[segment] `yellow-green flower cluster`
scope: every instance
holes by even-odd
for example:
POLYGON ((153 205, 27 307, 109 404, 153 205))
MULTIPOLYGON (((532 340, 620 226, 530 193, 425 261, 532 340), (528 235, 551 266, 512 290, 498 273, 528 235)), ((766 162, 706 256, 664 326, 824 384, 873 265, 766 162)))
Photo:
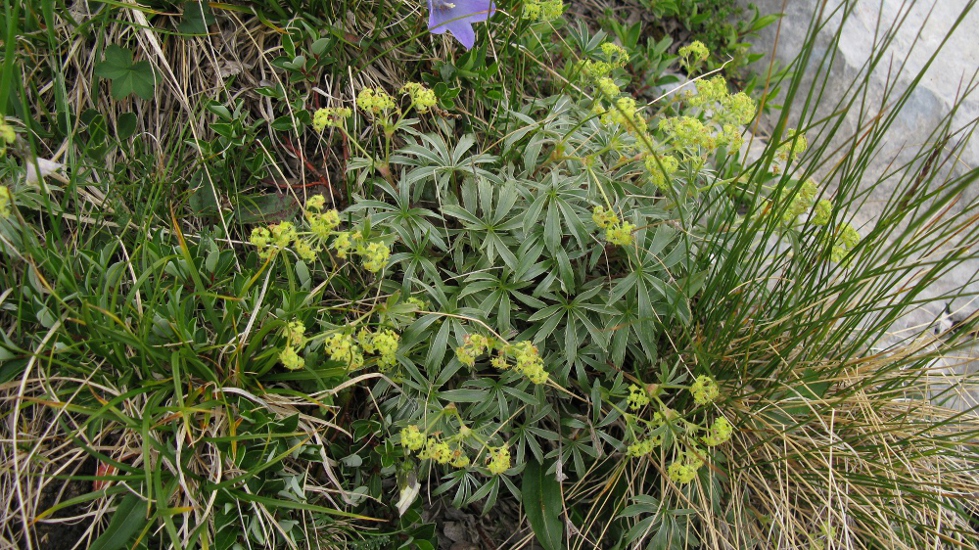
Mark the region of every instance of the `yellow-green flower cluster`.
POLYGON ((661 119, 658 128, 665 133, 675 149, 688 156, 696 156, 704 152, 713 151, 716 147, 716 143, 710 128, 698 119, 694 117, 684 115, 661 119))
POLYGON ((288 323, 285 332, 288 345, 294 346, 298 346, 302 345, 305 339, 305 333, 306 329, 303 322, 296 320, 288 323))
POLYGON ((435 437, 426 437, 419 431, 417 426, 411 425, 401 431, 402 445, 410 452, 418 451, 418 458, 423 460, 430 459, 437 463, 450 465, 456 468, 464 468, 470 464, 470 459, 461 447, 452 445, 435 437))
POLYGON ((627 97, 623 96, 615 99, 614 104, 609 109, 605 110, 601 117, 601 122, 608 125, 613 124, 617 124, 625 128, 632 133, 645 133, 648 128, 646 120, 638 113, 635 99, 631 97, 627 97))
POLYGON ((456 357, 463 364, 472 367, 479 356, 494 349, 499 347, 499 353, 491 359, 491 365, 500 370, 507 370, 511 367, 507 357, 513 357, 515 362, 513 369, 522 374, 535 384, 544 384, 548 379, 548 374, 544 368, 544 364, 537 347, 528 341, 523 341, 512 344, 503 344, 501 348, 496 340, 477 334, 466 335, 463 345, 456 348, 456 357))
POLYGON ((305 342, 305 333, 306 329, 303 323, 297 319, 288 323, 283 331, 286 341, 286 346, 279 356, 280 362, 287 368, 291 370, 297 370, 303 368, 305 365, 304 359, 298 353, 297 348, 301 348, 305 342))
POLYGON ((589 60, 584 62, 582 66, 582 74, 588 79, 594 81, 599 78, 609 76, 612 71, 618 68, 624 67, 629 62, 629 54, 624 48, 612 43, 603 43, 601 46, 605 60, 589 60))
POLYGON ((645 439, 638 440, 627 447, 627 455, 636 459, 649 454, 660 444, 653 438, 647 438, 645 439))
POLYGON ((719 396, 719 389, 715 381, 711 377, 704 375, 700 375, 694 382, 689 389, 694 398, 696 404, 702 406, 713 402, 719 396))
POLYGON ((16 133, 13 127, 3 122, 0 122, 0 156, 5 155, 8 147, 16 141, 16 133))
POLYGON ((600 95, 609 100, 616 98, 621 92, 619 87, 615 83, 613 79, 609 77, 598 77, 595 82, 595 87, 598 91, 600 95))
POLYGON ((349 370, 355 370, 361 368, 365 362, 361 348, 356 344, 352 335, 338 332, 333 334, 325 339, 324 344, 324 352, 329 355, 331 360, 346 364, 349 370))
POLYGON ((507 446, 500 446, 502 447, 490 448, 489 447, 487 459, 487 468, 492 474, 497 475, 501 474, 511 467, 511 458, 509 450, 507 446))
POLYGON ((12 210, 13 198, 9 189, 5 186, 0 185, 0 220, 10 216, 12 210))
POLYGON ((400 336, 392 330, 388 329, 382 329, 372 333, 365 328, 358 333, 358 342, 365 352, 378 355, 378 366, 380 370, 384 371, 389 369, 397 363, 396 355, 400 339, 400 336))
POLYGON ((547 22, 555 19, 561 16, 564 11, 564 5, 562 0, 526 0, 523 4, 522 18, 532 21, 547 22))
POLYGON ((791 202, 782 215, 781 224, 785 226, 791 225, 799 215, 803 213, 811 207, 818 190, 817 183, 813 180, 809 179, 804 182, 796 193, 791 202))
POLYGON ((633 224, 620 221, 616 215, 600 206, 596 206, 593 210, 593 214, 592 218, 598 227, 605 230, 605 238, 609 243, 620 246, 629 246, 632 242, 632 233, 636 227, 633 224))
POLYGON ((628 405, 631 410, 637 410, 649 404, 650 402, 650 396, 644 389, 632 383, 629 387, 628 405))
POLYGON ((297 231, 294 225, 290 222, 282 222, 267 228, 261 227, 253 229, 249 238, 249 242, 258 248, 258 254, 261 259, 266 260, 292 244, 297 254, 305 261, 313 261, 319 249, 303 238, 297 231))
POLYGON ((705 445, 712 447, 720 445, 726 442, 731 438, 733 431, 732 427, 725 417, 718 417, 711 425, 708 429, 707 433, 702 439, 705 445))
POLYGON ((606 228, 605 239, 611 244, 619 246, 627 246, 632 244, 633 240, 632 232, 635 230, 635 226, 628 222, 623 222, 620 224, 606 228))
POLYGON ((832 214, 833 208, 832 203, 826 199, 820 199, 814 207, 812 215, 810 219, 810 224, 820 226, 828 224, 832 214))
POLYGON ((832 248, 831 255, 831 260, 835 263, 840 263, 846 256, 859 242, 861 238, 858 232, 848 223, 843 223, 837 232, 836 239, 832 248))
POLYGON ((338 233, 331 246, 339 259, 346 259, 353 245, 352 240, 358 238, 359 238, 359 233, 352 231, 338 233))
POLYGON ((426 444, 426 439, 425 435, 421 433, 417 425, 410 425, 400 431, 401 439, 401 443, 407 450, 412 452, 420 450, 426 444))
POLYGON ((375 116, 379 115, 383 115, 396 108, 396 103, 394 99, 381 88, 364 88, 358 95, 356 101, 357 106, 362 110, 375 116))
POLYGON ((711 106, 715 103, 720 102, 728 97, 728 87, 726 79, 719 75, 709 79, 705 78, 701 79, 696 82, 697 94, 691 92, 685 96, 689 105, 693 107, 700 107, 711 106))
POLYGON ((426 113, 433 107, 437 105, 437 98, 434 91, 417 82, 408 82, 401 88, 400 93, 409 95, 413 107, 420 113, 426 113))
POLYGON ((678 52, 681 59, 681 63, 691 71, 709 58, 710 52, 708 48, 700 41, 695 41, 690 44, 679 49, 678 52))
POLYGON ((548 378, 548 374, 544 368, 543 361, 539 354, 538 348, 528 341, 522 341, 505 348, 506 353, 511 354, 515 357, 516 363, 514 370, 518 371, 528 378, 531 382, 538 385, 546 383, 548 378))
POLYGON ((365 243, 362 235, 355 231, 337 232, 337 234, 330 246, 338 258, 346 260, 352 249, 361 259, 361 265, 367 270, 375 273, 382 270, 386 266, 390 256, 390 250, 387 245, 380 241, 370 241, 365 243))
POLYGON ((649 173, 651 182, 661 190, 665 191, 669 189, 672 176, 679 168, 679 161, 673 155, 661 155, 657 157, 652 154, 646 154, 644 161, 645 167, 649 173))
POLYGON ((357 253, 361 256, 363 268, 375 273, 382 270, 387 264, 390 254, 389 248, 383 242, 373 241, 357 248, 357 253))
POLYGON ((280 362, 287 368, 291 370, 295 370, 302 369, 305 365, 304 360, 293 347, 286 347, 279 355, 280 362))
POLYGON ((787 140, 784 144, 780 146, 776 152, 776 159, 783 163, 794 162, 808 147, 808 142, 806 136, 794 129, 789 129, 787 133, 787 140))
POLYGON ((312 198, 307 202, 305 216, 310 226, 310 230, 314 236, 322 242, 327 241, 334 231, 340 224, 340 215, 335 209, 331 209, 324 212, 320 212, 321 204, 324 199, 320 194, 312 198), (313 202, 317 198, 321 200, 313 202))
POLYGON ((342 127, 345 120, 352 115, 352 110, 348 107, 331 107, 329 108, 323 108, 319 109, 314 112, 312 125, 315 132, 323 132, 326 127, 342 127))
POLYGON ((738 93, 721 98, 721 107, 718 116, 721 120, 732 124, 743 125, 747 124, 755 118, 757 106, 754 100, 749 96, 743 92, 738 93))
POLYGON ((466 366, 473 367, 477 358, 484 353, 491 350, 495 347, 495 340, 491 339, 480 334, 466 334, 463 345, 456 348, 456 356, 459 361, 466 366))
POLYGON ((685 484, 689 483, 695 479, 698 471, 703 466, 703 462, 694 452, 681 452, 674 462, 668 467, 667 473, 670 479, 679 484, 685 484))

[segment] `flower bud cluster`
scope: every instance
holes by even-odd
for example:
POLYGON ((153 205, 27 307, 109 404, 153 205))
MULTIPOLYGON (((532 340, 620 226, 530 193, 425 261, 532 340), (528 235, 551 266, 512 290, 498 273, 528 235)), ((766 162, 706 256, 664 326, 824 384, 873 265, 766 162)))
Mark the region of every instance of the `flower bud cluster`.
POLYGON ((523 4, 522 18, 532 21, 541 22, 548 22, 558 18, 564 13, 565 6, 562 0, 526 0, 523 4))
POLYGON ((0 157, 5 155, 8 147, 14 144, 16 140, 16 133, 13 127, 3 122, 0 122, 0 157))
POLYGON ((645 156, 644 163, 646 168, 650 175, 650 179, 655 186, 664 191, 668 189, 673 175, 679 169, 679 162, 677 158, 671 155, 665 155, 655 156, 650 153, 645 156))
POLYGON ((710 376, 702 375, 697 377, 689 390, 693 397, 696 404, 702 406, 712 403, 719 395, 719 389, 715 381, 710 376))
POLYGON ((315 111, 313 116, 312 127, 317 132, 322 132, 328 127, 342 127, 346 119, 352 115, 352 110, 348 107, 331 107, 329 108, 322 108, 315 111))
POLYGON ((711 448, 722 444, 726 442, 731 438, 733 431, 732 427, 725 417, 721 416, 716 419, 707 430, 707 434, 701 438, 703 443, 711 448))
POLYGON ((813 205, 814 199, 818 192, 818 188, 815 181, 809 179, 803 183, 793 197, 790 203, 786 209, 782 214, 781 223, 784 226, 789 226, 793 224, 799 215, 803 213, 813 205))
POLYGON ((511 456, 508 447, 504 445, 500 447, 493 447, 489 448, 488 453, 486 467, 493 475, 499 475, 503 473, 511 467, 511 456))
POLYGON ((771 167, 773 173, 779 174, 783 171, 783 166, 796 161, 801 154, 807 150, 808 146, 808 141, 805 135, 794 129, 787 130, 786 142, 777 149, 774 162, 771 167))
POLYGON ((307 201, 304 216, 309 226, 309 232, 301 232, 290 222, 282 222, 267 228, 261 227, 253 229, 249 242, 258 248, 260 258, 267 260, 280 251, 291 245, 296 254, 306 262, 313 262, 325 243, 333 236, 333 240, 330 247, 339 259, 346 259, 352 250, 360 257, 362 268, 375 273, 385 268, 390 256, 390 249, 381 241, 366 241, 361 233, 354 231, 336 231, 340 224, 340 214, 332 209, 324 211, 325 197, 316 194, 307 201))
POLYGON ((305 362, 302 356, 300 356, 297 350, 302 348, 306 341, 305 334, 306 329, 303 323, 297 319, 288 323, 283 331, 286 342, 286 346, 280 354, 279 358, 282 365, 291 370, 299 370, 305 366, 305 362))
POLYGON ((835 240, 831 252, 831 261, 835 263, 841 263, 849 253, 859 242, 861 238, 858 232, 848 223, 843 223, 837 231, 835 236, 835 240))
POLYGON ((408 452, 418 452, 418 458, 424 460, 429 459, 439 464, 448 465, 459 469, 467 467, 470 463, 470 459, 463 448, 460 442, 452 440, 460 439, 460 436, 454 436, 447 441, 441 439, 437 436, 427 436, 415 425, 410 425, 400 431, 401 444, 408 452))
POLYGON ((593 210, 592 218, 598 227, 605 230, 605 240, 610 243, 619 246, 627 246, 633 243, 633 239, 632 233, 635 229, 635 226, 628 222, 622 222, 612 211, 606 211, 602 206, 596 206, 593 210))
POLYGON ((360 368, 364 365, 364 358, 362 350, 356 343, 352 335, 344 333, 337 332, 326 338, 324 342, 324 350, 331 360, 348 365, 348 370, 356 370, 360 368))
POLYGON ((399 345, 400 337, 397 333, 389 329, 382 329, 372 333, 368 329, 364 328, 358 334, 358 341, 364 352, 378 355, 378 366, 381 371, 387 371, 397 364, 396 355, 399 345))
POLYGON ((410 96, 412 106, 420 113, 425 113, 437 105, 437 98, 434 91, 417 82, 408 82, 400 89, 400 93, 410 96))
POLYGON ((629 393, 628 402, 630 410, 638 410, 650 403, 650 397, 647 391, 643 388, 640 388, 638 385, 632 384, 629 387, 629 393))
POLYGON ((703 466, 703 462, 696 453, 688 451, 681 451, 674 462, 670 464, 667 470, 668 477, 676 483, 681 484, 689 483, 695 479, 698 471, 703 466))
POLYGON ((821 199, 816 204, 813 209, 811 217, 809 221, 812 225, 820 226, 827 225, 829 222, 833 212, 833 205, 828 199, 821 199))
POLYGON ((358 108, 374 116, 386 116, 389 111, 393 111, 396 107, 395 100, 381 88, 364 88, 358 95, 356 101, 358 108))
POLYGON ((528 341, 523 341, 512 344, 500 343, 493 339, 477 334, 466 335, 463 345, 456 348, 456 357, 463 364, 472 367, 479 356, 497 349, 499 353, 491 359, 491 365, 500 370, 508 370, 511 366, 508 359, 513 358, 514 362, 513 369, 526 377, 533 383, 538 385, 546 383, 548 379, 548 374, 544 367, 543 361, 539 354, 538 348, 528 341))
POLYGON ((9 217, 12 211, 13 197, 8 187, 0 185, 0 220, 9 217))
POLYGON ((661 119, 659 123, 659 129, 666 134, 668 140, 675 149, 685 156, 690 157, 699 156, 703 153, 708 153, 716 149, 717 143, 711 129, 697 118, 691 116, 683 115, 679 116, 661 119))
POLYGON ((708 48, 700 41, 694 41, 688 45, 680 48, 678 51, 681 63, 691 72, 702 63, 708 59, 710 52, 708 48))
POLYGON ((581 66, 582 74, 589 80, 594 81, 599 78, 609 76, 613 70, 624 67, 629 61, 629 54, 624 48, 612 43, 603 43, 601 47, 605 60, 587 60, 581 66))

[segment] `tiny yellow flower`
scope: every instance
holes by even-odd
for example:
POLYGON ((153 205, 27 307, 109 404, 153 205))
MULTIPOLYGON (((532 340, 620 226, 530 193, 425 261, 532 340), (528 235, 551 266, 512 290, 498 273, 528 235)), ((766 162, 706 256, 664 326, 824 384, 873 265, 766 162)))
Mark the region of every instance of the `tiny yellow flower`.
POLYGON ((611 244, 622 246, 632 245, 633 239, 632 233, 636 227, 632 224, 627 222, 623 222, 620 224, 606 228, 605 239, 611 244))
POLYGON ((304 360, 296 351, 293 347, 289 346, 284 349, 280 354, 279 358, 281 363, 287 368, 291 370, 297 370, 304 367, 304 360))
POLYGON ((408 82, 401 88, 400 93, 409 95, 415 109, 420 113, 426 113, 437 104, 437 98, 433 90, 429 89, 420 83, 412 82, 408 82))
POLYGON ((630 410, 637 410, 649 404, 650 402, 650 398, 646 391, 635 384, 631 384, 629 387, 630 394, 628 397, 628 402, 630 410))
POLYGON ((12 211, 13 198, 9 189, 5 186, 0 186, 0 220, 9 217, 12 211))
POLYGON ((364 88, 358 95, 356 102, 358 107, 363 110, 376 116, 387 112, 396 108, 396 104, 393 98, 382 89, 364 88))
POLYGON ((712 424, 708 430, 708 433, 702 439, 705 445, 713 447, 723 444, 731 438, 733 431, 732 427, 725 417, 718 417, 712 424))
POLYGON ((322 195, 314 195, 307 200, 305 205, 307 212, 311 211, 320 212, 325 205, 325 197, 322 195))
POLYGON ((503 473, 511 467, 511 458, 509 450, 506 446, 495 448, 490 448, 488 452, 487 461, 487 468, 493 475, 499 475, 503 473))
POLYGON ((400 431, 401 439, 401 443, 403 447, 412 452, 420 450, 425 444, 426 440, 425 435, 420 432, 417 425, 410 425, 400 431))
POLYGON ((337 257, 345 260, 352 246, 352 232, 340 232, 333 241, 332 247, 336 253, 337 257))
POLYGON ((719 395, 719 389, 715 381, 711 377, 704 375, 700 375, 692 385, 689 390, 693 396, 696 404, 702 406, 713 402, 719 395))
POLYGON ((390 254, 389 248, 384 244, 380 242, 371 242, 358 252, 362 257, 362 264, 365 269, 372 272, 377 272, 382 270, 387 264, 390 254))
POLYGON ((340 218, 339 214, 336 210, 332 209, 322 213, 310 212, 305 213, 309 222, 311 231, 315 236, 323 241, 327 240, 332 233, 340 225, 340 218))
POLYGON ((322 132, 327 127, 341 127, 346 119, 352 115, 352 110, 347 107, 335 107, 331 108, 321 108, 314 112, 312 125, 315 132, 322 132))
POLYGON ((286 335, 289 346, 301 346, 305 338, 305 326, 301 321, 296 320, 288 323, 286 330, 286 335))
POLYGON ((704 463, 693 453, 682 452, 673 463, 670 464, 667 471, 668 477, 678 484, 685 484, 689 483, 695 479, 698 471, 704 463))
POLYGON ((637 441, 627 447, 627 453, 629 457, 638 458, 647 455, 653 452, 655 445, 654 439, 649 438, 637 441))

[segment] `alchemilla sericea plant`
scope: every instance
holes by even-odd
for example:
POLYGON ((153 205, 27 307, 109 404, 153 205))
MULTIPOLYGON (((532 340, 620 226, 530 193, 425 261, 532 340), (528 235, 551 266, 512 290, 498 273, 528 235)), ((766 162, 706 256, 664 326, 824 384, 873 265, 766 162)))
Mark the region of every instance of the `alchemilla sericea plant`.
MULTIPOLYGON (((660 37, 645 17, 629 23, 562 0, 256 3, 248 8, 188 2, 179 14, 108 5, 81 18, 28 3, 27 14, 12 6, 3 82, 18 82, 14 64, 31 62, 30 78, 0 94, 0 209, 0 397, 8 402, 3 449, 10 465, 0 489, 9 499, 1 540, 42 540, 47 524, 81 525, 80 548, 446 548, 445 517, 499 548, 902 547, 963 543, 975 531, 967 496, 977 491, 972 417, 947 413, 929 377, 944 341, 924 334, 904 350, 881 350, 878 340, 902 309, 919 301, 909 281, 930 280, 975 242, 972 206, 945 220, 969 178, 942 180, 936 157, 954 133, 945 127, 911 164, 893 208, 874 225, 851 221, 863 195, 851 173, 862 173, 890 119, 871 115, 843 160, 834 160, 822 138, 846 106, 812 116, 796 68, 768 81, 726 79, 724 56, 704 43, 743 49, 731 26, 660 37), (765 108, 778 120, 766 146, 749 156, 750 141, 765 108), (206 69, 176 72, 203 47, 212 49, 206 69), (94 520, 64 524, 65 513, 94 520)), ((679 0, 636 4, 641 13, 703 25, 710 10, 731 11, 728 0, 679 0)), ((773 19, 757 13, 747 24, 755 29, 773 19)))
MULTIPOLYGON (((339 136, 362 155, 351 159, 357 181, 376 195, 357 196, 346 212, 322 211, 323 199, 315 196, 305 204, 309 232, 279 225, 253 230, 251 241, 264 259, 290 243, 295 255, 309 262, 322 252, 325 266, 359 257, 362 268, 372 273, 379 293, 394 296, 418 316, 400 334, 389 329, 354 334, 370 315, 362 313, 322 341, 328 356, 354 372, 366 368, 363 353, 384 347, 376 365, 386 378, 373 390, 384 415, 385 448, 400 481, 401 507, 406 495, 418 494, 415 478, 434 482, 433 495, 449 494, 457 507, 481 501, 492 507, 502 487, 519 499, 516 480, 529 459, 580 482, 606 457, 651 461, 679 489, 700 477, 709 480, 715 450, 732 438, 734 415, 722 407, 720 384, 709 368, 660 350, 659 343, 692 322, 690 305, 705 277, 695 260, 702 241, 712 239, 711 219, 730 217, 744 192, 761 193, 766 204, 755 216, 776 216, 787 232, 800 223, 826 223, 825 202, 806 221, 817 192, 813 184, 757 186, 736 178, 745 125, 755 119, 756 103, 744 92, 733 92, 722 76, 704 76, 646 106, 627 93, 629 51, 598 34, 589 54, 564 68, 576 90, 527 105, 505 105, 500 141, 480 152, 473 134, 450 143, 445 136, 454 134, 451 113, 439 110, 435 92, 419 82, 407 82, 394 94, 378 86, 359 90, 353 107, 329 106, 311 112, 312 128, 327 140, 339 136), (369 129, 357 136, 350 132, 356 118, 369 129), (360 230, 337 231, 341 217, 360 230), (595 433, 580 440, 581 428, 595 433), (420 130, 426 122, 435 132, 420 130)), ((780 149, 769 180, 792 164, 805 148, 801 134, 780 149)), ((710 53, 696 42, 680 50, 683 65, 694 70, 710 53)), ((281 355, 283 366, 294 369, 299 360, 290 346, 281 355)), ((733 216, 734 225, 756 221, 733 216)), ((841 262, 846 248, 828 261, 841 262)))

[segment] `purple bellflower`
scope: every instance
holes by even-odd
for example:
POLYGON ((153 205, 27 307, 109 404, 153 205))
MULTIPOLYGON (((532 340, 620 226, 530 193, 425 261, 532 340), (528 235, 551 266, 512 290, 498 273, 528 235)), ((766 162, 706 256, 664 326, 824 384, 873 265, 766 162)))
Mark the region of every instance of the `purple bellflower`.
POLYGON ((448 31, 468 50, 475 46, 475 33, 472 24, 485 21, 495 13, 495 6, 492 0, 427 0, 429 11, 429 31, 434 34, 441 34, 448 31))

